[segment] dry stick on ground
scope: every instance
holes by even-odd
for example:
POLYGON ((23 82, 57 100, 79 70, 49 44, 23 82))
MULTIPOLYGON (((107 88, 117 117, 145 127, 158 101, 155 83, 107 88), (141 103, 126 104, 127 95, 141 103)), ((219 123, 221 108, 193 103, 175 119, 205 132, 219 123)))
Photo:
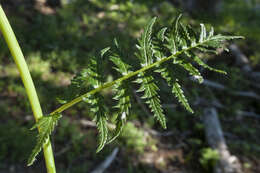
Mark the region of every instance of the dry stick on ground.
POLYGON ((233 95, 244 97, 248 97, 260 100, 260 96, 254 92, 252 91, 235 91, 237 92, 232 92, 233 95))
POLYGON ((218 151, 219 155, 219 160, 215 167, 214 172, 215 173, 242 173, 241 169, 241 165, 236 157, 231 155, 226 144, 221 127, 218 117, 216 109, 212 107, 208 107, 204 109, 203 121, 205 128, 206 138, 208 143, 210 147, 218 151))
MULTIPOLYGON (((96 123, 92 121, 84 119, 80 119, 78 122, 79 124, 85 127, 97 127, 96 123)), ((110 123, 108 123, 108 128, 112 130, 114 130, 116 127, 114 124, 110 123)))
POLYGON ((118 148, 115 148, 111 154, 95 169, 90 173, 103 173, 112 163, 116 157, 117 154, 119 150, 118 148))
MULTIPOLYGON (((258 99, 259 101, 260 97, 260 96, 254 92, 252 91, 230 91, 229 93, 237 96, 248 97, 256 99, 258 99)), ((220 90, 228 90, 228 88, 223 85, 216 82, 204 79, 203 85, 213 88, 220 90)))
POLYGON ((238 117, 249 117, 253 118, 260 119, 260 115, 255 113, 256 112, 251 112, 239 110, 237 111, 236 112, 238 117))
POLYGON ((236 60, 236 63, 237 65, 242 67, 242 69, 244 72, 248 72, 252 71, 251 66, 250 66, 248 58, 245 56, 236 44, 231 44, 229 47, 231 53, 235 56, 236 60))
POLYGON ((223 85, 216 82, 205 79, 204 78, 203 85, 213 88, 220 90, 226 90, 227 88, 223 85))
POLYGON ((193 103, 193 106, 199 106, 201 105, 206 106, 210 105, 216 108, 220 108, 221 109, 226 107, 221 103, 215 98, 215 99, 210 101, 206 99, 198 97, 197 98, 193 103))
POLYGON ((145 129, 149 134, 155 136, 164 137, 173 136, 174 134, 174 132, 170 131, 166 132, 168 131, 164 132, 159 132, 153 129, 145 129))
POLYGON ((235 56, 236 60, 236 64, 241 67, 243 72, 251 79, 257 82, 260 82, 260 72, 253 72, 251 66, 250 67, 250 62, 245 54, 243 54, 243 53, 236 44, 231 44, 229 47, 231 53, 235 56))

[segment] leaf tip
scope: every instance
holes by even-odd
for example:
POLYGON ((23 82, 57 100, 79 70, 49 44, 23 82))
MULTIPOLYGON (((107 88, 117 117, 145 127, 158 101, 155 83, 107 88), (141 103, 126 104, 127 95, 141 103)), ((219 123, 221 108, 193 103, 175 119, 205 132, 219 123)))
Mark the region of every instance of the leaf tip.
POLYGON ((107 47, 105 48, 100 51, 101 57, 103 57, 110 49, 110 47, 107 47))
POLYGON ((103 146, 99 146, 96 151, 96 153, 98 153, 104 148, 104 144, 103 146))
POLYGON ((164 129, 167 129, 167 127, 166 123, 162 125, 163 130, 164 129))

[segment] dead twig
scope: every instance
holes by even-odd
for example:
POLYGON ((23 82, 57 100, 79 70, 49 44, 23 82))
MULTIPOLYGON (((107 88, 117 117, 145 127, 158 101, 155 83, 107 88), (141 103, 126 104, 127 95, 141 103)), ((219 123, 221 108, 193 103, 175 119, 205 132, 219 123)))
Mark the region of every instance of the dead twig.
MULTIPOLYGON (((256 99, 258 99, 259 101, 260 97, 260 96, 254 92, 252 91, 230 91, 229 93, 237 96, 248 97, 256 99)), ((207 80, 205 79, 203 83, 203 85, 214 88, 220 90, 226 90, 228 91, 229 89, 223 85, 213 81, 207 80)))
MULTIPOLYGON (((84 119, 80 119, 78 123, 85 127, 97 127, 96 123, 95 122, 84 119)), ((108 123, 108 128, 112 130, 116 128, 116 126, 114 124, 108 123)))
POLYGON ((236 64, 241 67, 242 67, 242 70, 245 74, 246 75, 251 79, 258 82, 260 81, 260 72, 253 72, 251 66, 250 67, 250 62, 246 55, 242 52, 236 44, 231 44, 229 47, 231 53, 235 56, 236 60, 236 64))
POLYGON ((194 103, 192 104, 195 106, 203 106, 201 107, 210 106, 208 105, 213 106, 217 108, 225 108, 225 106, 216 99, 212 100, 208 100, 203 98, 197 97, 194 103))
POLYGON ((240 117, 244 116, 248 117, 257 118, 255 119, 260 119, 260 115, 253 112, 250 112, 238 110, 237 112, 237 116, 240 117))
POLYGON ((165 137, 174 135, 174 132, 170 131, 166 132, 159 132, 155 130, 151 129, 147 129, 148 133, 155 136, 160 136, 165 137))
POLYGON ((260 96, 254 92, 250 91, 235 91, 237 92, 232 92, 232 94, 239 96, 246 97, 255 98, 253 99, 258 99, 259 101, 260 97, 260 96))
POLYGON ((119 150, 118 148, 115 148, 111 154, 95 169, 90 173, 102 173, 109 167, 116 157, 117 154, 119 150))
POLYGON ((214 171, 216 173, 242 173, 241 166, 238 159, 234 156, 231 155, 226 144, 223 133, 217 113, 216 109, 213 107, 208 107, 204 110, 203 121, 205 128, 206 138, 211 148, 217 150, 219 154, 219 159, 218 164, 216 164, 214 171))
POLYGON ((231 44, 229 47, 230 52, 235 56, 236 60, 236 64, 239 66, 241 66, 243 71, 246 72, 251 72, 252 70, 251 65, 250 67, 249 61, 245 54, 242 53, 242 52, 236 44, 231 44))
POLYGON ((219 90, 223 90, 227 89, 225 86, 216 82, 205 79, 204 78, 203 85, 207 85, 206 86, 214 88, 219 90))

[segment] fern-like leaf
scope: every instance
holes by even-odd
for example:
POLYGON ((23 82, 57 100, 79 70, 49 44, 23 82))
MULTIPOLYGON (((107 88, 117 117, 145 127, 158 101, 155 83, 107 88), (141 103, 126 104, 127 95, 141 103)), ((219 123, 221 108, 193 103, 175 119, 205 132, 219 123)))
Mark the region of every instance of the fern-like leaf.
MULTIPOLYGON (((118 137, 122 131, 124 125, 129 114, 129 110, 131 107, 131 90, 130 83, 128 80, 123 83, 119 83, 115 85, 114 89, 116 93, 115 97, 113 99, 117 100, 119 102, 118 103, 115 107, 119 110, 117 115, 116 124, 116 128, 114 133, 107 143, 110 143, 118 137)), ((116 39, 114 41, 114 51, 115 52, 110 55, 110 59, 116 66, 114 69, 119 72, 123 77, 131 72, 130 67, 131 69, 131 66, 123 61, 123 59, 125 56, 123 52, 122 52, 116 39)))
MULTIPOLYGON (((104 103, 104 99, 102 95, 99 93, 95 93, 97 94, 94 94, 84 98, 84 101, 90 105, 91 107, 90 111, 91 110, 94 114, 95 115, 94 120, 96 123, 98 129, 99 135, 99 145, 97 149, 97 152, 101 151, 105 145, 107 141, 108 137, 107 116, 107 110, 104 103)), ((102 86, 104 82, 103 67, 103 59, 105 55, 109 50, 110 49, 109 47, 102 50, 101 49, 100 55, 92 58, 88 68, 86 69, 87 77, 87 81, 89 82, 91 89, 94 89, 102 86)))
POLYGON ((40 118, 39 121, 30 129, 33 130, 37 128, 39 129, 39 133, 37 136, 37 143, 32 152, 28 160, 27 165, 29 166, 33 164, 36 159, 36 157, 39 153, 49 137, 50 133, 51 134, 58 122, 58 121, 62 116, 61 114, 57 113, 58 114, 43 116, 44 117, 40 118))
POLYGON ((166 129, 166 119, 160 102, 160 98, 158 94, 159 88, 155 83, 153 76, 152 76, 149 74, 141 73, 139 78, 135 81, 140 84, 141 84, 141 86, 137 92, 144 92, 144 95, 140 98, 145 99, 146 99, 146 103, 150 106, 149 107, 154 114, 154 115, 160 123, 163 128, 166 129))
POLYGON ((156 20, 156 17, 154 17, 148 24, 145 28, 143 33, 138 41, 139 45, 138 43, 137 47, 139 50, 140 51, 136 54, 138 58, 139 58, 141 62, 141 66, 144 67, 152 63, 153 62, 152 55, 153 57, 152 44, 152 32, 153 26, 156 20))
POLYGON ((179 84, 177 79, 173 84, 172 91, 178 99, 179 101, 189 112, 194 113, 194 112, 190 106, 184 94, 183 90, 182 90, 180 85, 179 84))
POLYGON ((102 95, 98 93, 91 96, 87 97, 84 98, 84 101, 89 104, 91 108, 90 109, 94 114, 95 115, 94 120, 96 123, 99 134, 99 144, 96 152, 98 152, 102 150, 106 143, 108 138, 108 134, 107 119, 107 109, 105 108, 104 99, 102 95))
POLYGON ((129 111, 131 107, 131 95, 130 91, 129 82, 125 83, 123 83, 118 85, 117 84, 115 88, 116 92, 116 96, 113 98, 118 101, 118 104, 115 106, 118 110, 116 122, 116 128, 114 133, 107 143, 111 143, 113 141, 119 136, 122 131, 123 127, 124 126, 128 116, 129 116, 129 111))
POLYGON ((179 45, 178 44, 180 40, 179 33, 179 22, 181 18, 182 15, 178 15, 180 16, 176 17, 169 31, 169 33, 165 34, 169 36, 166 37, 167 45, 166 43, 166 48, 168 48, 171 54, 176 54, 179 48, 179 45))
MULTIPOLYGON (((71 98, 62 100, 65 105, 53 112, 61 112, 82 100, 86 101, 90 105, 91 109, 95 116, 94 120, 97 124, 99 135, 99 145, 96 152, 98 152, 108 143, 114 140, 121 132, 131 108, 131 82, 134 77, 138 76, 135 81, 141 85, 138 91, 143 93, 142 99, 144 99, 156 118, 165 129, 166 127, 166 120, 159 96, 159 88, 155 81, 154 72, 160 72, 161 76, 166 79, 169 86, 172 87, 172 92, 178 100, 189 112, 193 112, 184 94, 179 81, 178 76, 175 72, 175 68, 181 67, 201 83, 203 82, 203 78, 198 69, 193 64, 194 61, 197 65, 213 71, 225 74, 225 72, 211 67, 204 63, 196 54, 197 51, 209 53, 217 53, 216 49, 221 48, 227 50, 225 41, 234 39, 243 38, 239 36, 232 36, 214 35, 214 30, 212 27, 208 33, 204 24, 201 24, 200 34, 193 31, 192 27, 183 25, 180 21, 182 15, 178 15, 170 28, 164 27, 156 33, 153 30, 156 18, 149 21, 136 46, 138 50, 134 55, 140 60, 140 69, 135 69, 125 62, 126 58, 117 41, 114 41, 115 47, 111 48, 109 47, 101 50, 100 55, 91 58, 88 68, 75 77, 72 81, 72 88, 79 91, 72 93, 76 99, 71 98), (118 108, 118 112, 116 124, 117 126, 112 138, 108 139, 108 129, 107 125, 108 115, 108 110, 104 103, 104 97, 99 93, 102 89, 114 86, 115 94, 114 99, 118 101, 116 108, 118 108), (111 82, 104 83, 103 62, 108 51, 110 54, 110 59, 116 67, 113 68, 120 73, 121 77, 111 82), (82 92, 88 92, 83 95, 82 92)), ((39 127, 40 132, 37 138, 37 144, 28 162, 29 165, 32 164, 35 158, 48 138, 59 118, 60 114, 43 117, 33 128, 39 127)))
POLYGON ((195 78, 195 79, 199 81, 199 83, 203 83, 203 79, 204 80, 200 73, 198 69, 197 69, 190 63, 180 63, 180 67, 181 65, 185 70, 189 72, 189 74, 195 78))
POLYGON ((197 49, 198 49, 204 52, 209 52, 218 53, 215 50, 218 48, 222 48, 226 50, 228 50, 223 42, 229 40, 237 39, 241 39, 245 37, 237 36, 225 36, 218 34, 219 35, 214 35, 214 31, 213 26, 207 36, 206 28, 205 28, 204 24, 201 24, 201 30, 199 43, 197 47, 197 49))
POLYGON ((153 41, 153 49, 154 55, 158 61, 159 60, 160 60, 166 56, 164 54, 165 50, 165 49, 163 45, 165 44, 165 40, 167 37, 165 36, 167 29, 167 27, 162 28, 159 32, 158 32, 156 37, 153 41))
POLYGON ((115 70, 119 72, 122 76, 126 75, 131 72, 130 67, 131 69, 131 66, 122 60, 126 58, 126 55, 124 54, 119 46, 118 42, 115 38, 114 40, 114 48, 113 52, 110 56, 110 60, 117 66, 113 68, 115 69, 115 70))
MULTIPOLYGON (((138 91, 139 92, 144 92, 144 94, 141 99, 146 99, 146 103, 150 106, 149 107, 154 114, 154 115, 160 123, 163 128, 166 128, 166 119, 162 108, 160 103, 160 99, 158 93, 159 89, 157 85, 155 84, 154 79, 151 73, 150 72, 146 72, 144 73, 140 73, 140 77, 135 81, 140 84, 142 85, 138 91)), ((153 18, 148 24, 145 28, 140 40, 138 40, 139 44, 138 47, 139 51, 136 55, 140 60, 141 66, 147 66, 153 63, 154 58, 153 56, 154 50, 152 42, 152 34, 153 26, 157 18, 153 18)), ((160 39, 161 36, 161 40, 166 30, 167 29, 164 29, 158 34, 160 39)))
POLYGON ((225 71, 214 68, 211 67, 202 61, 198 56, 193 53, 191 53, 190 56, 190 58, 194 61, 199 65, 205 68, 205 69, 209 69, 208 70, 223 74, 227 74, 225 71))
POLYGON ((163 27, 157 34, 157 38, 161 41, 163 42, 165 38, 165 34, 167 29, 167 27, 163 27))
POLYGON ((172 68, 171 69, 169 65, 165 65, 164 67, 157 70, 157 72, 159 72, 163 78, 167 81, 168 85, 172 87, 172 92, 178 100, 183 106, 186 110, 192 113, 194 113, 194 112, 188 102, 180 85, 178 80, 174 74, 174 72, 172 68))
POLYGON ((96 122, 99 133, 99 145, 96 152, 100 152, 102 150, 106 143, 108 138, 108 134, 107 119, 106 115, 104 114, 100 111, 99 111, 97 116, 96 117, 96 122))

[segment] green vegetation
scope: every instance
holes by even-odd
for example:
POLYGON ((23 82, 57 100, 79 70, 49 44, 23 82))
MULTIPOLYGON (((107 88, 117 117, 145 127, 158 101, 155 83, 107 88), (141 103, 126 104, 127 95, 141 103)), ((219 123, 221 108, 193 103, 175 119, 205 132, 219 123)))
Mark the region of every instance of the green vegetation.
POLYGON ((111 61, 118 67, 114 68, 123 76, 113 81, 104 83, 104 56, 109 53, 110 47, 104 49, 100 51, 100 55, 91 58, 89 67, 72 80, 72 85, 78 87, 71 87, 72 91, 68 91, 74 94, 79 87, 78 93, 71 95, 72 99, 68 100, 62 100, 65 104, 49 115, 41 118, 32 129, 39 128, 39 134, 37 138, 37 144, 29 158, 28 165, 32 164, 51 133, 59 118, 61 118, 61 113, 72 106, 81 101, 84 101, 90 105, 91 111, 95 114, 94 121, 96 122, 99 133, 99 145, 97 151, 98 152, 104 147, 107 142, 109 143, 119 135, 126 120, 129 115, 129 108, 131 107, 130 92, 129 80, 133 81, 133 77, 138 76, 135 82, 141 85, 137 92, 145 92, 141 99, 145 99, 155 117, 160 123, 163 128, 166 128, 166 119, 160 101, 158 93, 159 89, 154 80, 153 71, 161 73, 162 77, 166 79, 168 85, 172 87, 172 92, 188 111, 193 112, 180 86, 178 77, 172 69, 174 65, 175 68, 182 67, 192 76, 202 84, 203 78, 198 70, 190 63, 193 61, 210 70, 221 73, 226 74, 226 72, 212 68, 207 65, 194 53, 194 48, 203 52, 209 52, 217 54, 216 48, 220 48, 225 49, 223 42, 230 39, 243 38, 238 36, 230 36, 214 35, 214 31, 213 27, 208 34, 205 27, 202 23, 199 36, 191 27, 185 27, 180 21, 180 15, 174 21, 168 32, 166 27, 161 28, 157 34, 153 34, 153 28, 156 18, 152 19, 145 28, 143 33, 138 41, 137 48, 138 52, 133 54, 139 58, 140 62, 140 69, 134 71, 130 71, 131 65, 125 63, 123 59, 124 55, 124 51, 120 49, 118 42, 115 39, 115 52, 112 51, 111 61), (116 107, 120 110, 117 116, 117 122, 116 133, 110 140, 109 135, 107 122, 109 113, 104 104, 104 98, 99 92, 114 85, 118 85, 114 89, 116 93, 116 97, 119 103, 116 107), (89 86, 85 90, 85 94, 78 96, 82 89, 88 84, 89 86), (172 59, 172 66, 164 63, 172 59))
MULTIPOLYGON (((204 138, 204 128, 200 120, 203 110, 203 106, 197 104, 200 98, 205 99, 208 104, 218 104, 219 114, 229 149, 240 158, 245 170, 249 172, 257 171, 256 164, 260 154, 259 149, 259 122, 257 118, 242 116, 237 111, 245 111, 259 113, 259 104, 257 98, 237 96, 236 91, 252 91, 258 95, 257 83, 248 78, 235 63, 233 55, 218 49, 218 55, 202 53, 195 49, 196 57, 185 54, 181 54, 178 64, 172 64, 172 59, 144 71, 147 79, 152 81, 160 90, 154 89, 161 97, 154 97, 155 102, 160 102, 160 108, 151 106, 151 99, 143 99, 142 96, 149 93, 137 92, 140 84, 132 82, 141 78, 136 75, 110 87, 104 88, 123 76, 141 69, 142 58, 137 58, 134 52, 142 56, 135 46, 137 38, 142 38, 144 27, 153 16, 158 16, 156 23, 153 27, 151 37, 153 47, 155 51, 159 49, 167 57, 172 54, 166 46, 170 33, 173 20, 180 13, 184 13, 181 24, 189 29, 189 24, 196 33, 201 32, 200 23, 205 22, 205 27, 209 29, 214 26, 216 32, 225 35, 243 35, 247 39, 235 42, 250 60, 250 65, 254 71, 259 71, 259 50, 258 11, 251 12, 255 5, 251 6, 245 5, 245 1, 224 1, 223 10, 217 17, 203 16, 193 17, 183 11, 179 6, 173 5, 167 1, 112 1, 94 0, 88 1, 80 0, 54 7, 46 6, 51 8, 52 12, 37 9, 27 0, 16 6, 11 2, 3 2, 3 7, 7 14, 11 24, 23 51, 34 81, 44 114, 68 104, 73 99, 78 97, 85 100, 63 112, 63 116, 52 136, 57 172, 88 172, 92 170, 108 156, 114 147, 120 147, 118 158, 111 166, 107 172, 116 172, 117 168, 126 172, 159 172, 178 168, 193 172, 209 172, 213 165, 210 159, 200 164, 207 152, 201 149, 208 147, 204 138), (92 91, 94 81, 85 80, 84 76, 89 76, 91 67, 92 71, 96 69, 94 59, 100 56, 100 50, 109 46, 111 48, 104 54, 102 64, 102 75, 101 90, 94 95, 98 97, 79 97, 92 91), (148 153, 155 153, 159 159, 160 153, 166 148, 170 154, 176 146, 184 153, 179 157, 185 160, 172 158, 164 161, 164 168, 159 167, 153 157, 151 163, 142 163, 139 158, 148 153), (92 122, 100 108, 105 111, 107 118, 98 120, 106 120, 107 127, 98 130, 84 121, 92 122), (225 86, 226 90, 220 90, 203 85, 198 85, 198 80, 202 80, 201 76, 225 86), (226 75, 211 72, 211 67, 227 71, 226 75), (186 71, 183 63, 189 63, 198 70, 186 71), (189 73, 196 76, 197 82, 193 82, 187 77, 189 73), (107 145, 102 151, 96 154, 96 146, 102 146, 107 145), (164 125, 167 120, 167 130, 160 129, 159 124, 164 125), (108 137, 100 135, 97 131, 108 132, 108 137), (162 48, 160 44, 160 35, 164 36, 162 48), (154 112, 159 112, 159 116, 152 117, 154 112), (126 115, 127 122, 120 119, 126 115), (124 64, 127 68, 119 68, 124 64), (168 132, 174 134, 167 137, 168 132), (171 77, 167 74, 177 74, 171 77), (141 136, 148 134, 149 138, 141 136), (96 107, 102 103, 103 107, 96 107), (150 143, 150 138, 155 141, 150 143), (169 26, 168 30, 163 28, 169 26)), ((20 137, 24 141, 23 145, 19 145, 4 130, 0 135, 0 149, 1 161, 0 170, 10 170, 11 165, 15 165, 16 172, 25 165, 31 151, 36 144, 35 133, 26 130, 33 126, 31 118, 31 109, 29 104, 26 100, 26 94, 21 84, 17 70, 10 58, 8 50, 3 39, 0 39, 0 111, 0 128, 13 130, 12 134, 20 137), (12 150, 10 160, 6 150, 12 150)), ((42 157, 38 156, 37 161, 32 167, 22 168, 22 171, 42 172, 43 164, 42 157)), ((156 58, 152 59, 153 63, 159 62, 161 54, 153 52, 156 58)), ((165 153, 162 158, 168 158, 165 153)), ((179 24, 180 34, 182 29, 179 24)))
POLYGON ((212 169, 219 159, 219 156, 218 151, 214 150, 210 148, 206 148, 202 150, 202 155, 200 159, 200 162, 204 169, 208 170, 209 171, 210 167, 212 171, 214 169, 212 169))
POLYGON ((140 152, 140 153, 144 152, 145 148, 149 146, 148 144, 149 144, 145 136, 144 130, 143 132, 142 129, 140 129, 136 128, 133 123, 128 122, 128 123, 125 124, 124 129, 122 132, 122 134, 120 136, 124 142, 122 145, 126 145, 129 149, 134 151, 136 152, 140 152))

